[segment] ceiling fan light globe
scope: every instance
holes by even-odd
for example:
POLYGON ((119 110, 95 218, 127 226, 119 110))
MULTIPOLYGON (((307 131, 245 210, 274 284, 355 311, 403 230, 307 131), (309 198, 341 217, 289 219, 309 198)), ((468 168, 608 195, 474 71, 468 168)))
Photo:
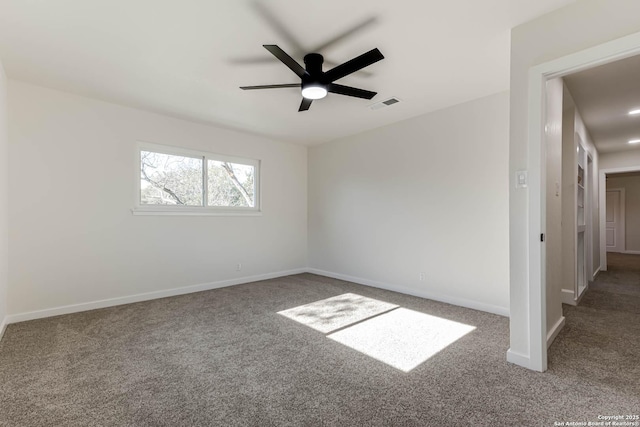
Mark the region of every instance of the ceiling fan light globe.
POLYGON ((311 85, 303 87, 302 92, 303 97, 308 99, 315 100, 324 98, 328 93, 326 88, 322 86, 316 85, 311 85))

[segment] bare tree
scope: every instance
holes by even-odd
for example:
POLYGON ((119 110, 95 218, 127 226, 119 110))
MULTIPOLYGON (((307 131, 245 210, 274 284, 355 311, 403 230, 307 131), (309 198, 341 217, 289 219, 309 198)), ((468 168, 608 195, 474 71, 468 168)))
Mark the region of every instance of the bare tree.
POLYGON ((233 168, 230 163, 226 162, 222 164, 223 168, 227 173, 232 182, 235 187, 240 193, 246 202, 247 206, 253 206, 253 201, 247 190, 240 182, 236 176, 234 172, 233 168))
POLYGON ((147 184, 141 187, 141 199, 144 204, 169 204, 195 206, 203 206, 203 174, 204 162, 208 161, 208 174, 206 178, 209 206, 249 207, 254 206, 254 179, 255 169, 251 166, 202 158, 187 157, 160 153, 141 151, 141 181, 147 184))
POLYGON ((146 168, 154 168, 148 161, 148 156, 146 152, 142 157, 141 166, 141 178, 156 188, 166 193, 175 199, 176 203, 180 205, 184 205, 184 201, 182 201, 178 195, 172 190, 168 188, 164 185, 150 178, 147 173, 146 168))

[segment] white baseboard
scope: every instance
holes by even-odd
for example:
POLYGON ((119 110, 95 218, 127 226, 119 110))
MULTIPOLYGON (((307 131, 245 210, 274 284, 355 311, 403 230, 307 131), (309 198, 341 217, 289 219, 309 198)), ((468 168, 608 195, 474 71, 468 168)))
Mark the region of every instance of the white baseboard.
POLYGON ((630 254, 640 254, 640 251, 634 250, 629 250, 611 251, 607 250, 607 253, 613 253, 630 254))
POLYGON ((309 268, 307 271, 314 274, 352 282, 363 285, 387 290, 424 298, 477 310, 491 313, 507 317, 509 316, 509 308, 496 306, 475 301, 422 290, 418 290, 371 280, 322 270, 313 268, 309 268))
POLYGON ((312 268, 300 268, 298 269, 290 270, 232 279, 183 287, 126 296, 57 307, 29 312, 7 315, 2 324, 2 333, 8 324, 98 309, 156 299, 169 297, 215 289, 247 283, 308 272, 360 284, 415 296, 491 313, 508 317, 510 312, 508 308, 486 304, 471 300, 393 285, 375 281, 326 271, 312 268))
POLYGON ((532 369, 530 365, 531 365, 529 357, 515 352, 510 349, 507 352, 507 361, 511 363, 515 364, 528 369, 532 369))
POLYGON ((561 289, 561 302, 564 304, 575 306, 579 305, 580 301, 584 296, 589 287, 589 283, 588 281, 584 291, 576 298, 574 290, 561 289))
POLYGON ((4 333, 8 324, 8 318, 6 317, 2 319, 2 320, 0 323, 0 341, 1 341, 4 335, 4 333))
POLYGON ((595 271, 592 276, 592 281, 595 281, 597 276, 600 272, 601 271, 601 267, 599 266, 595 271))
POLYGON ((264 280, 297 274, 304 273, 308 271, 305 267, 297 269, 231 279, 165 290, 101 300, 91 302, 69 305, 47 309, 9 315, 5 319, 3 325, 67 314, 109 307, 168 297, 221 288, 236 285, 264 280))
POLYGON ((572 290, 561 289, 561 302, 564 304, 575 306, 577 305, 577 302, 575 298, 575 292, 572 290))
POLYGON ((549 348, 557 336, 564 326, 566 321, 565 317, 561 315, 561 317, 556 323, 551 330, 547 335, 547 348, 549 348))

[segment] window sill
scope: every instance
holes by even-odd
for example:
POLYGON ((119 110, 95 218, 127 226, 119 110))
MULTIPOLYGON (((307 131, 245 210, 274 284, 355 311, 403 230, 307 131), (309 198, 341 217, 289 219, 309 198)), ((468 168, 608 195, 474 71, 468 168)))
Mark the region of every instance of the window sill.
POLYGON ((240 210, 226 209, 204 208, 181 208, 175 209, 163 207, 164 208, 135 208, 131 209, 132 214, 138 216, 262 216, 262 212, 258 210, 240 210))

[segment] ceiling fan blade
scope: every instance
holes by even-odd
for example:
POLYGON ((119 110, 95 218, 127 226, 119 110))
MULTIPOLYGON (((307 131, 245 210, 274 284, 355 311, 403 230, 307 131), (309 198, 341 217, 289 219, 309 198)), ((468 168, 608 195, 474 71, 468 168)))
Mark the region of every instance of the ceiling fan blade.
POLYGON ((262 56, 260 57, 250 57, 234 58, 230 59, 230 63, 235 64, 245 65, 247 64, 251 65, 256 64, 265 64, 278 62, 277 58, 273 57, 268 57, 262 56))
POLYGON ((330 39, 308 51, 319 53, 333 45, 356 33, 374 23, 377 21, 377 17, 370 17, 370 18, 360 23, 346 31, 330 39))
MULTIPOLYGON (((362 69, 355 72, 359 75, 363 77, 370 77, 374 74, 370 72, 365 70, 366 69, 362 69)), ((337 62, 332 61, 325 58, 324 63, 325 66, 333 68, 339 65, 337 62)))
POLYGON ((266 85, 246 86, 240 87, 240 89, 245 90, 266 89, 287 88, 300 88, 301 86, 300 82, 295 84, 284 84, 266 85))
POLYGON ((306 70, 302 66, 276 45, 263 45, 265 48, 301 78, 306 74, 306 70))
POLYGON ((305 50, 301 44, 299 43, 297 39, 286 27, 275 14, 270 11, 262 2, 256 1, 253 2, 253 6, 257 11, 273 29, 281 37, 286 41, 288 45, 296 50, 301 52, 305 50))
MULTIPOLYGON (((230 59, 230 64, 247 65, 256 65, 274 63, 278 62, 278 59, 275 57, 250 57, 234 58, 230 59)), ((325 58, 324 61, 324 66, 333 68, 340 64, 329 59, 325 58)), ((360 76, 366 77, 370 77, 374 74, 363 69, 362 69, 357 72, 360 76)), ((292 52, 292 57, 304 57, 304 53, 298 52, 292 52)))
POLYGON ((312 101, 311 99, 303 98, 298 111, 300 111, 298 112, 310 110, 309 109, 312 103, 312 101))
POLYGON ((328 85, 327 90, 332 93, 355 97, 366 99, 372 99, 378 92, 374 92, 352 87, 332 83, 328 85))
POLYGON ((326 72, 324 75, 328 82, 332 82, 344 77, 385 58, 377 48, 370 51, 348 61, 326 72))

